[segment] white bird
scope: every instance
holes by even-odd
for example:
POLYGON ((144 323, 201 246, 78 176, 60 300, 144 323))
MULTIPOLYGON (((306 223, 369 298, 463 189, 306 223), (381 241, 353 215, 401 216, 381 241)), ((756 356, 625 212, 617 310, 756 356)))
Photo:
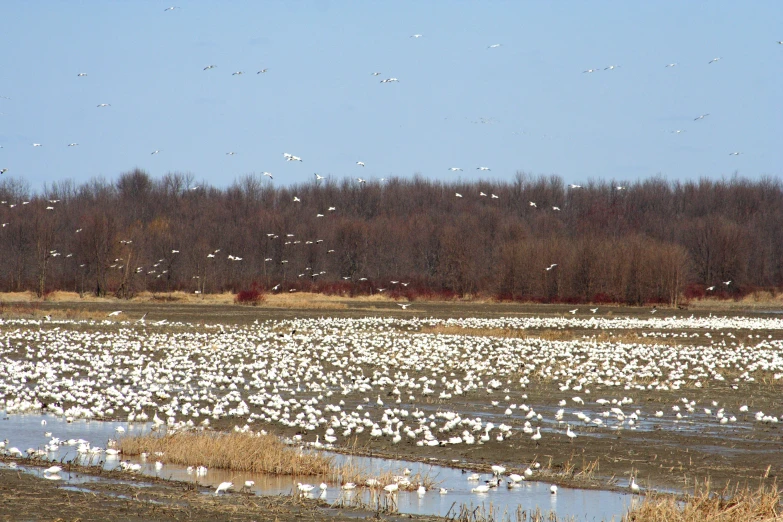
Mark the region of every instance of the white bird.
POLYGON ((710 115, 708 114, 710 113, 706 113, 704 114, 697 116, 699 117, 694 118, 694 121, 702 120, 703 119, 710 115))
POLYGON ((455 196, 459 198, 460 198, 464 197, 459 193, 455 193, 455 196))
POLYGON ((410 38, 419 38, 423 36, 422 34, 413 34, 415 35, 411 35, 410 38))
POLYGON ((535 202, 531 201, 530 200, 529 205, 530 207, 537 208, 537 204, 535 202))
POLYGON ((59 473, 63 469, 59 466, 53 466, 43 470, 44 474, 55 474, 59 473))
POLYGON ((271 179, 273 179, 273 175, 269 172, 262 172, 262 176, 266 176, 270 178, 271 179))
POLYGON ((557 263, 554 263, 544 269, 547 271, 549 271, 551 270, 557 266, 558 266, 557 263))
POLYGON ((395 303, 399 306, 404 310, 405 310, 412 304, 410 303, 395 303))
POLYGON ((635 479, 633 476, 631 480, 630 486, 629 486, 632 492, 636 493, 640 492, 640 488, 638 484, 636 484, 635 479))
POLYGON ((574 189, 578 188, 582 188, 581 185, 571 184, 570 183, 569 188, 574 189))
POLYGON ((380 81, 380 83, 384 83, 399 82, 398 78, 392 77, 380 81))
POLYGON ((732 280, 729 280, 722 283, 727 286, 731 284, 732 282, 732 280))
POLYGON ((293 202, 301 202, 301 200, 296 196, 293 197, 293 202))
POLYGON ((550 493, 554 495, 555 494, 557 493, 557 489, 558 489, 556 485, 552 485, 550 488, 550 493))
POLYGON ((231 74, 234 75, 241 75, 245 73, 242 71, 237 71, 231 74))
POLYGON ((258 74, 262 74, 267 72, 268 70, 268 68, 265 68, 260 70, 256 73, 258 74))
POLYGON ((737 156, 743 153, 739 152, 732 152, 728 155, 733 156, 737 156))
POLYGON ((167 8, 166 9, 165 7, 164 12, 168 11, 172 11, 176 9, 177 9, 181 8, 177 6, 172 6, 167 8))
POLYGON ((439 491, 440 494, 443 495, 444 495, 448 493, 448 489, 441 487, 439 491))
POLYGON ((359 166, 364 167, 365 165, 365 163, 361 161, 357 161, 356 164, 359 166))
POLYGON ((352 482, 349 482, 341 486, 341 489, 346 490, 352 490, 356 488, 356 484, 352 482))
POLYGON ((203 68, 204 71, 212 69, 218 67, 215 65, 209 65, 203 68))
POLYGON ((112 105, 106 103, 102 103, 96 106, 100 108, 103 107, 108 107, 112 105))
POLYGON ((620 67, 619 65, 611 65, 605 68, 603 69, 605 70, 613 70, 620 67))
POLYGON ((116 311, 114 311, 108 314, 108 316, 117 316, 121 314, 123 312, 120 310, 116 311))
POLYGON ((554 211, 559 211, 561 210, 558 206, 554 206, 552 207, 554 211))
POLYGON ((457 171, 461 171, 464 169, 457 167, 450 167, 449 170, 454 172, 457 171))
POLYGON ((537 430, 536 433, 531 436, 531 438, 536 444, 537 447, 542 436, 540 432, 540 427, 537 427, 536 430, 537 430))
POLYGON ((365 180, 361 178, 357 178, 357 182, 361 184, 366 184, 366 180, 365 180))
POLYGON ((43 146, 39 143, 33 143, 32 146, 35 147, 40 147, 43 146))
POLYGON ((316 177, 316 181, 318 181, 326 178, 323 178, 325 177, 318 175, 320 174, 314 173, 315 177, 316 177))
POLYGON ((567 433, 566 431, 567 436, 570 440, 570 442, 577 438, 577 435, 571 430, 570 425, 567 425, 567 433))
POLYGON ((501 46, 503 44, 491 44, 493 45, 489 45, 488 48, 497 48, 501 46))
POLYGON ((707 291, 714 291, 716 287, 715 286, 711 286, 706 288, 707 291))
POLYGON ((85 73, 81 72, 83 73, 79 73, 78 72, 77 77, 86 77, 87 75, 87 73, 85 73))
POLYGON ((484 484, 475 487, 470 491, 477 493, 485 493, 489 491, 490 487, 489 485, 484 484))
POLYGON ((160 150, 155 150, 151 152, 151 155, 156 155, 160 153, 160 150))
POLYGON ((488 167, 483 167, 477 167, 477 170, 484 171, 488 171, 492 170, 488 167))
POLYGON ((670 63, 665 66, 667 68, 674 67, 678 65, 678 63, 670 63))
POLYGON ((66 146, 71 147, 77 146, 80 144, 76 143, 70 143, 66 146))
POLYGON ((232 156, 237 154, 236 152, 232 151, 228 152, 226 152, 226 155, 228 155, 232 156))
POLYGON ((722 58, 718 57, 716 57, 714 58, 707 63, 710 64, 717 62, 722 58))
POLYGON ((225 492, 229 489, 233 487, 233 483, 229 481, 225 481, 227 482, 221 482, 217 487, 215 493, 215 495, 217 495, 221 492, 225 492))
POLYGON ((585 73, 591 73, 596 72, 599 70, 597 69, 589 69, 582 72, 585 73))

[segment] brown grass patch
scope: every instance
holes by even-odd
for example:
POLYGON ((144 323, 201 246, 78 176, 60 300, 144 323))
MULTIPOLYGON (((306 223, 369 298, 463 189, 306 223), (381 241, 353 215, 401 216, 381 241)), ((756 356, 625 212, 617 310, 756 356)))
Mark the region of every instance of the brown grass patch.
POLYGON ((118 443, 123 454, 132 455, 139 455, 144 452, 151 454, 162 452, 161 461, 186 466, 196 466, 201 465, 211 468, 281 475, 308 475, 325 476, 333 472, 333 459, 314 453, 304 452, 286 445, 272 435, 254 435, 241 433, 188 432, 161 436, 149 435, 122 438, 118 443))
POLYGON ((726 486, 721 492, 712 492, 708 480, 703 485, 699 486, 683 501, 668 495, 648 494, 642 502, 631 509, 623 520, 627 522, 693 522, 776 521, 783 520, 781 513, 781 497, 776 485, 768 486, 762 485, 755 489, 726 486))
POLYGON ((677 340, 651 337, 644 337, 633 331, 625 331, 615 332, 604 330, 593 333, 594 331, 550 329, 536 329, 528 330, 505 328, 467 328, 456 326, 437 325, 422 327, 419 333, 449 335, 463 335, 487 337, 530 339, 540 339, 550 341, 562 341, 587 340, 599 342, 632 343, 655 345, 677 345, 677 340))

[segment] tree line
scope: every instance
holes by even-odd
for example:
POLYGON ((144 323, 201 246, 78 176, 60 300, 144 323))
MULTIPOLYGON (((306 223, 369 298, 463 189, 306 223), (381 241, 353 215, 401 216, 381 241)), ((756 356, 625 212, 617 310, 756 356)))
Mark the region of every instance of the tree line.
POLYGON ((79 185, 69 180, 53 182, 34 194, 24 180, 7 178, 0 182, 0 290, 46 293, 57 289, 128 298, 142 291, 236 292, 253 287, 277 292, 308 291, 353 295, 386 292, 398 298, 476 296, 547 302, 677 303, 683 296, 738 296, 756 289, 776 289, 783 286, 783 188, 777 179, 750 180, 739 178, 674 182, 653 178, 625 185, 610 181, 592 181, 580 187, 566 184, 557 176, 535 177, 520 173, 511 181, 433 181, 418 176, 360 183, 353 179, 327 179, 280 187, 267 178, 248 174, 224 189, 197 182, 191 174, 171 173, 157 179, 138 169, 110 181, 98 178, 79 185))

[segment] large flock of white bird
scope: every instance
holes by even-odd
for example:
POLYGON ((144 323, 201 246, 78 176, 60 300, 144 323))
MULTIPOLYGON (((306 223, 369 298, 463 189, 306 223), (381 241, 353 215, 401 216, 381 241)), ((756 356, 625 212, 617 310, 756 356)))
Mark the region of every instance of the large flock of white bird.
POLYGON ((513 433, 528 436, 532 447, 545 437, 564 436, 571 441, 606 430, 643 429, 647 420, 657 424, 697 422, 712 425, 714 429, 741 422, 778 423, 783 412, 748 411, 747 404, 729 405, 711 401, 709 390, 713 384, 738 389, 762 376, 773 379, 783 378, 782 342, 768 334, 783 329, 781 319, 736 317, 601 318, 587 317, 430 319, 372 318, 357 319, 329 318, 262 322, 247 326, 200 326, 182 323, 160 325, 105 321, 5 320, 0 323, 0 406, 9 415, 45 410, 70 419, 117 419, 131 423, 149 421, 178 428, 209 424, 211 420, 229 418, 240 424, 295 430, 294 441, 318 448, 337 447, 354 435, 424 446, 468 445, 502 441, 513 433), (635 329, 648 336, 647 342, 629 343, 583 337, 566 341, 478 336, 421 333, 423 327, 458 324, 467 327, 533 329, 538 328, 635 329), (625 395, 663 390, 683 395, 666 408, 648 408, 625 395), (564 395, 558 406, 532 403, 527 394, 542 382, 554 383, 564 395), (459 398, 487 404, 487 412, 478 417, 451 405, 459 398), (686 337, 699 343, 657 344, 657 340, 686 337))

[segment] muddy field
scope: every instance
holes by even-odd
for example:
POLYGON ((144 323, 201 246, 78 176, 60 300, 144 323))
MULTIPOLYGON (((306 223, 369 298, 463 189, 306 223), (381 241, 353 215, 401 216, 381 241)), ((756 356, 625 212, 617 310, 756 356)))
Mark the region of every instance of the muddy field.
MULTIPOLYGON (((178 521, 278 521, 282 522, 299 520, 344 522, 371 517, 370 513, 357 510, 333 509, 314 500, 286 496, 268 497, 233 492, 216 496, 211 491, 193 484, 164 480, 135 479, 118 473, 101 473, 103 480, 66 486, 25 473, 7 469, 0 469, 0 520, 17 522, 26 521, 58 521, 67 522, 108 521, 138 522, 155 520, 178 521)), ((424 522, 433 522, 441 519, 432 517, 406 517, 405 521, 412 519, 424 522)), ((383 519, 391 522, 401 520, 402 516, 384 515, 383 519)))
MULTIPOLYGON (((336 450, 360 454, 426 461, 469 470, 488 471, 490 465, 500 463, 519 473, 533 462, 541 462, 547 481, 600 489, 623 489, 633 475, 645 488, 684 491, 708 478, 714 485, 776 483, 783 468, 783 433, 778 423, 753 423, 753 412, 783 413, 782 381, 769 378, 743 384, 736 390, 729 383, 712 383, 702 390, 694 387, 673 391, 608 390, 593 385, 593 397, 625 397, 633 400, 633 408, 668 411, 685 398, 698 404, 689 422, 652 424, 640 429, 609 430, 592 426, 575 426, 579 436, 572 442, 562 430, 549 433, 536 444, 518 430, 501 442, 493 440, 474 445, 421 447, 406 438, 394 445, 388 438, 372 438, 366 433, 343 438, 336 450), (750 412, 738 415, 737 424, 722 426, 700 421, 701 410, 712 404, 736 413, 745 404, 750 412)), ((342 519, 311 505, 290 505, 290 499, 249 498, 238 494, 216 500, 182 484, 156 483, 154 487, 140 489, 132 485, 99 485, 91 493, 68 491, 41 480, 5 471, 0 476, 1 515, 10 520, 24 506, 31 510, 30 519, 125 520, 159 518, 179 520, 206 520, 218 512, 225 520, 299 520, 304 509, 311 520, 342 519), (51 502, 26 503, 25 498, 47 499, 51 502), (143 499, 141 504, 123 497, 143 499), (161 498, 178 498, 176 504, 161 498), (84 510, 91 505, 99 512, 84 510)), ((34 309, 15 308, 13 316, 63 314, 73 309, 100 317, 119 309, 124 320, 135 320, 147 313, 146 321, 165 320, 196 324, 250 324, 255 321, 329 317, 363 317, 370 316, 458 318, 467 317, 563 316, 589 314, 588 307, 526 305, 416 302, 406 311, 391 302, 344 301, 329 310, 317 309, 137 302, 83 303, 63 302, 35 304, 34 309)), ((518 389, 497 393, 508 402, 529 403, 546 416, 554 415, 563 400, 571 401, 574 391, 561 392, 557 384, 540 380, 527 387, 524 398, 518 389)), ((496 397, 484 394, 470 394, 444 400, 434 396, 422 400, 431 411, 449 409, 470 417, 498 417, 496 397)), ((656 317, 692 315, 705 318, 711 315, 771 317, 776 310, 661 310, 655 311, 656 317)), ((653 312, 648 308, 600 307, 597 316, 648 318, 653 312)), ((305 442, 315 438, 315 432, 269 424, 260 427, 285 437, 301 436, 305 442)), ((669 336, 655 341, 668 346, 699 346, 699 340, 669 336)), ((525 336, 573 336, 596 335, 590 331, 556 332, 548 331, 525 331, 525 336)), ((649 343, 636 331, 608 332, 602 335, 649 343)), ((223 418, 212 422, 213 429, 230 429, 243 423, 243 419, 223 418)), ((754 331, 754 335, 775 340, 783 338, 782 330, 754 331)), ((360 403, 358 398, 346 397, 346 411, 360 403)), ((378 399, 393 400, 391 389, 384 389, 378 399)), ((746 338, 750 332, 733 330, 736 339, 746 338)), ((4 317, 13 315, 7 306, 4 317)))

